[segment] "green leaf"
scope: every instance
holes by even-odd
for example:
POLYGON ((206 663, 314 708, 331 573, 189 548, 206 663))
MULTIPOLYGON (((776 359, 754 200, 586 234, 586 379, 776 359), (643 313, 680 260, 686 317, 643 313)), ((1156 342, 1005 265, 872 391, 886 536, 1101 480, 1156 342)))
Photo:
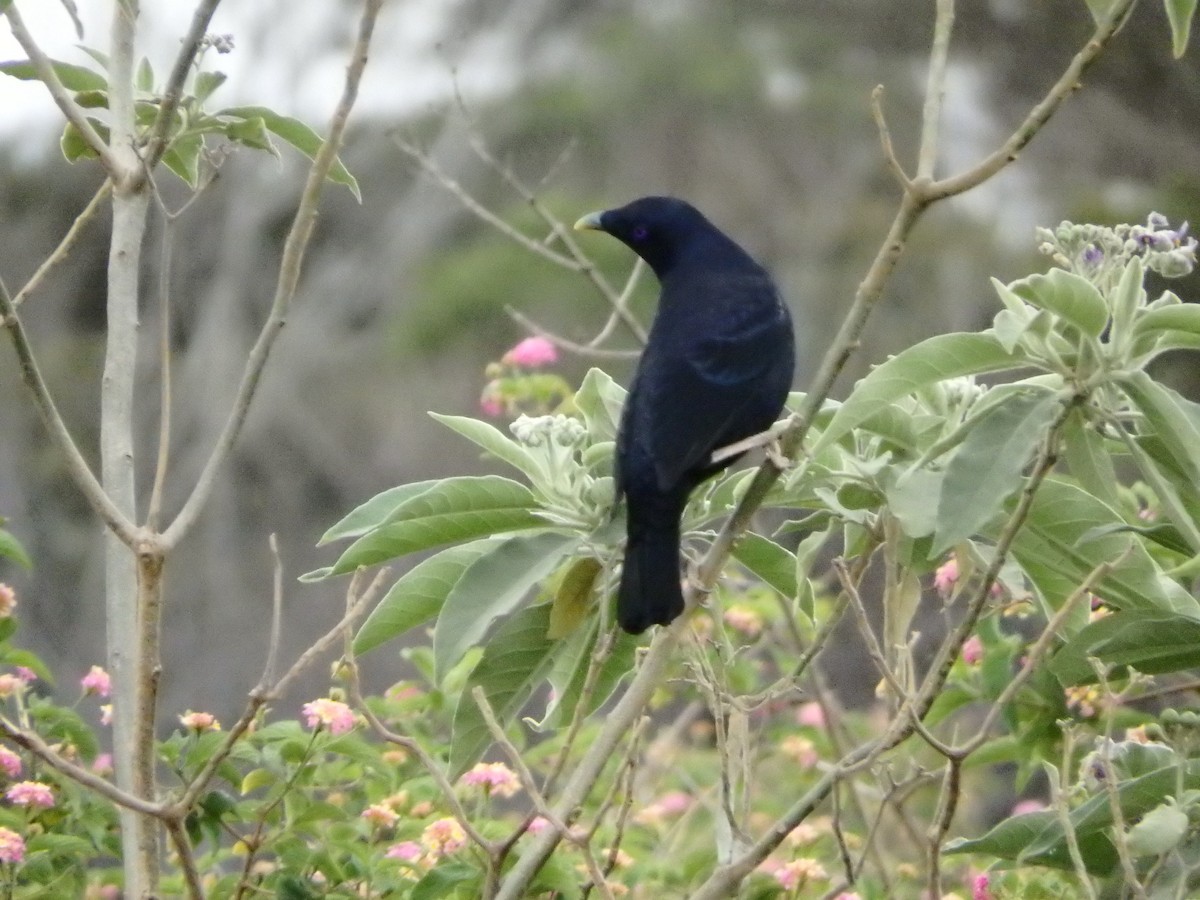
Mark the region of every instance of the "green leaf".
POLYGON ((1170 453, 1176 465, 1191 486, 1200 482, 1200 409, 1170 389, 1156 382, 1142 370, 1118 377, 1117 383, 1142 415, 1170 453))
POLYGON ((551 664, 553 651, 560 644, 547 637, 550 618, 550 604, 539 604, 518 611, 508 618, 486 644, 481 658, 472 671, 460 695, 454 717, 448 776, 454 781, 481 757, 493 740, 472 694, 474 686, 482 686, 489 704, 503 726, 518 714, 551 664))
MULTIPOLYGON (((266 129, 297 149, 312 160, 316 155, 325 141, 310 127, 297 119, 281 115, 266 107, 251 106, 227 108, 216 113, 217 116, 245 120, 260 119, 266 129)), ((333 182, 347 187, 361 203, 361 193, 356 180, 338 158, 331 166, 328 179, 333 182)))
POLYGON ((1132 344, 1134 325, 1140 309, 1144 309, 1146 301, 1146 293, 1143 285, 1145 272, 1143 263, 1140 257, 1134 257, 1125 266, 1111 299, 1112 314, 1111 335, 1110 340, 1124 350, 1132 344))
MULTIPOLYGON (((1040 811, 1005 819, 983 836, 975 839, 958 838, 945 844, 942 851, 947 854, 968 853, 979 853, 1009 860, 1020 860, 1025 863, 1049 866, 1061 869, 1071 869, 1073 864, 1064 839, 1060 847, 1054 843, 1051 848, 1035 855, 1029 853, 1028 848, 1038 842, 1041 836, 1056 829, 1062 834, 1054 811, 1040 811)), ((1079 848, 1089 870, 1095 874, 1108 874, 1118 862, 1115 849, 1102 833, 1093 832, 1079 837, 1079 848)))
POLYGON ((532 480, 536 481, 544 476, 543 466, 523 445, 508 437, 492 425, 470 417, 446 415, 430 412, 431 417, 484 449, 497 458, 520 470, 532 480))
POLYGON ((1085 334, 1094 338, 1102 333, 1109 320, 1109 310, 1104 298, 1093 284, 1080 276, 1062 269, 1055 268, 1044 274, 1035 274, 1010 284, 1009 288, 1020 297, 1037 308, 1047 310, 1080 329, 1085 334))
POLYGON ((838 409, 829 425, 810 451, 815 455, 838 440, 864 421, 882 411, 895 401, 920 389, 949 378, 1016 368, 1028 362, 1022 352, 1010 353, 991 331, 976 334, 958 333, 935 336, 909 348, 880 365, 859 382, 846 402, 838 409))
POLYGON ((205 71, 197 74, 193 89, 194 95, 202 105, 227 79, 226 73, 217 71, 205 71))
POLYGON ((1063 646, 1052 660, 1051 671, 1065 686, 1095 682, 1098 678, 1087 657, 1094 657, 1111 666, 1130 667, 1146 674, 1161 674, 1200 667, 1200 620, 1181 616, 1149 616, 1143 611, 1130 612, 1118 611, 1090 623, 1063 646))
POLYGON ((1071 474, 1083 488, 1109 506, 1115 509, 1119 508, 1118 482, 1111 456, 1106 450, 1104 440, 1097 431, 1088 424, 1082 410, 1076 408, 1070 414, 1063 430, 1062 453, 1071 474))
POLYGON ((0 557, 7 557, 26 569, 32 569, 32 560, 19 541, 7 530, 0 528, 0 557))
POLYGON ((494 620, 516 608, 531 588, 550 574, 579 543, 580 537, 552 532, 513 536, 492 548, 469 566, 446 598, 435 627, 433 641, 436 679, 440 682, 468 649, 478 643, 494 620))
POLYGON ((896 478, 889 480, 885 488, 885 494, 889 508, 908 537, 921 538, 932 534, 936 528, 938 507, 932 499, 940 496, 946 471, 921 468, 905 471, 896 478))
POLYGON ((202 134, 192 132, 180 135, 174 139, 162 157, 162 161, 165 166, 193 189, 197 188, 199 181, 199 159, 204 146, 202 134))
MULTIPOLYGON (((563 727, 572 720, 578 706, 583 700, 583 690, 596 646, 596 628, 592 627, 582 648, 575 646, 575 635, 570 640, 570 646, 564 647, 564 653, 570 652, 564 660, 563 654, 556 654, 555 662, 547 676, 555 691, 541 722, 530 722, 531 726, 541 731, 563 727)), ((615 634, 614 643, 606 659, 601 663, 582 714, 587 716, 606 703, 623 679, 632 673, 636 654, 641 644, 641 638, 619 630, 615 634)))
POLYGON ((1125 521, 1115 511, 1077 486, 1051 476, 1045 480, 1034 497, 1026 524, 1018 533, 1013 545, 1013 554, 1050 609, 1055 610, 1100 563, 1122 560, 1094 589, 1094 593, 1118 608, 1178 613, 1187 617, 1200 619, 1200 605, 1179 585, 1162 573, 1142 545, 1129 535, 1117 534, 1096 538, 1090 530, 1125 521))
POLYGON ((536 516, 533 496, 526 486, 498 476, 469 477, 462 476, 443 480, 394 509, 384 523, 354 542, 334 564, 332 574, 342 574, 414 552, 444 544, 545 525, 544 521, 536 516))
POLYGON ((278 152, 271 140, 265 120, 260 117, 228 120, 224 127, 224 133, 232 140, 250 148, 265 151, 278 158, 278 152))
POLYGON ((1043 440, 1062 407, 1060 398, 1047 390, 1012 393, 977 420, 947 466, 937 509, 937 521, 931 554, 935 556, 975 534, 999 511, 1005 499, 1021 486, 1024 470, 1037 447, 1043 440))
POLYGON ((1189 41, 1191 24, 1197 5, 1197 0, 1164 0, 1165 7, 1172 34, 1172 45, 1175 58, 1182 58, 1187 48, 1189 41))
POLYGON ((1189 822, 1188 815, 1172 803, 1164 803, 1145 814, 1139 822, 1130 828, 1126 836, 1126 844, 1135 856, 1153 855, 1157 856, 1168 852, 1177 846, 1188 830, 1189 822))
POLYGON ((605 372, 597 368, 592 368, 588 372, 574 398, 575 405, 585 420, 592 443, 615 440, 626 391, 605 372))
POLYGON ((137 89, 142 92, 148 93, 152 91, 154 86, 154 78, 152 65, 147 57, 142 57, 138 64, 135 75, 135 85, 137 89))
POLYGON ((358 537, 379 526, 397 509, 409 500, 437 485, 439 481, 435 479, 407 484, 391 488, 379 494, 357 507, 325 533, 316 545, 321 546, 336 540, 358 537))
MULTIPOLYGON (((64 127, 63 133, 60 139, 60 148, 64 157, 68 162, 73 163, 83 158, 91 159, 98 158, 98 154, 86 140, 73 123, 69 122, 64 127)), ((108 144, 110 132, 107 125, 94 117, 87 117, 87 119, 104 143, 108 144)))
MULTIPOLYGON (((51 60, 51 66, 58 78, 65 88, 71 91, 106 90, 108 86, 106 77, 86 67, 55 60, 51 60)), ((34 65, 26 60, 17 60, 13 61, 0 62, 0 74, 5 74, 20 80, 41 80, 34 65)))
POLYGON ((500 539, 486 538, 446 549, 418 564, 398 579, 360 628, 354 640, 355 654, 363 654, 435 618, 441 610, 448 595, 470 565, 498 544, 500 539))
POLYGON ((752 532, 746 532, 733 546, 732 555, 753 574, 775 590, 788 600, 795 598, 797 594, 796 558, 791 552, 767 538, 752 532))
POLYGON ((573 632, 585 620, 592 609, 592 592, 596 580, 603 570, 602 562, 594 557, 586 556, 576 560, 564 571, 554 594, 548 637, 557 640, 564 638, 573 632))

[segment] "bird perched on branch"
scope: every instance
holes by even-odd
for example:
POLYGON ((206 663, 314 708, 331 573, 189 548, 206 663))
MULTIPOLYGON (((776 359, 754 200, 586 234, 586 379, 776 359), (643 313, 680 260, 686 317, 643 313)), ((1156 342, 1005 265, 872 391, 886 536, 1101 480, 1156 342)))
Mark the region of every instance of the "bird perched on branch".
POLYGON ((574 227, 604 231, 622 241, 649 265, 661 284, 659 305, 622 414, 616 446, 616 495, 627 499, 627 544, 618 595, 618 620, 622 628, 637 635, 653 624, 667 625, 685 609, 680 578, 681 516, 692 489, 730 464, 738 454, 713 463, 713 452, 767 430, 779 416, 793 377, 794 337, 789 313, 768 273, 731 239, 688 203, 671 197, 644 197, 619 208, 585 215, 574 227))

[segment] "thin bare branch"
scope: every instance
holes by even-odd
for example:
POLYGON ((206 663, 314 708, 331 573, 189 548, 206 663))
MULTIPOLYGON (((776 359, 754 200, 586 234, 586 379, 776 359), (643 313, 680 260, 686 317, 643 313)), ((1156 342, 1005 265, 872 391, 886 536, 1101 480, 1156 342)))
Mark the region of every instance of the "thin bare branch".
POLYGON ((939 132, 942 109, 945 94, 946 72, 950 40, 955 15, 954 0, 937 0, 934 31, 923 110, 921 137, 918 154, 917 179, 932 179, 936 164, 939 132))
POLYGON ((592 346, 590 342, 586 344, 577 343, 554 333, 511 306, 506 305, 505 310, 511 318, 525 329, 548 340, 558 347, 585 358, 610 359, 634 359, 639 355, 639 351, 619 350, 612 350, 592 346))
POLYGON ((882 105, 884 90, 884 85, 877 85, 872 92, 870 100, 870 106, 872 117, 876 125, 883 155, 886 163, 898 183, 906 193, 911 189, 912 181, 906 173, 895 152, 890 132, 882 105))
POLYGON ((347 123, 357 97, 375 25, 383 0, 365 0, 358 36, 348 67, 342 96, 332 117, 327 138, 314 158, 284 248, 275 295, 270 312, 248 356, 242 378, 226 423, 190 495, 177 516, 163 534, 163 545, 167 549, 175 546, 196 520, 215 487, 217 473, 229 455, 244 422, 273 345, 283 327, 300 278, 304 257, 315 226, 318 203, 329 173, 338 156, 347 123))
POLYGON ((27 282, 13 297, 13 308, 19 309, 29 296, 37 290, 49 272, 65 260, 80 238, 86 225, 90 222, 104 201, 112 194, 112 180, 106 178, 87 205, 79 214, 66 234, 52 253, 44 259, 27 282))

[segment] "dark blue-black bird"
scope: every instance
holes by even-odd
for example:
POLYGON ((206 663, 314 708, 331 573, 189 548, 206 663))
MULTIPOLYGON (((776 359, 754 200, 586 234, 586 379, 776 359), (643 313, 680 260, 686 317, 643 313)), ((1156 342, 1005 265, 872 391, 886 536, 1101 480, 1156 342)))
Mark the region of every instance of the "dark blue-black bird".
POLYGON ((794 337, 789 313, 768 273, 731 239, 688 203, 672 197, 644 197, 619 208, 585 215, 574 227, 604 231, 622 241, 648 264, 661 283, 659 305, 622 414, 616 445, 616 500, 627 500, 627 542, 617 602, 618 622, 624 630, 638 635, 653 624, 667 625, 684 611, 680 574, 681 516, 692 489, 734 461, 711 462, 714 451, 769 429, 781 412, 794 374, 794 337))

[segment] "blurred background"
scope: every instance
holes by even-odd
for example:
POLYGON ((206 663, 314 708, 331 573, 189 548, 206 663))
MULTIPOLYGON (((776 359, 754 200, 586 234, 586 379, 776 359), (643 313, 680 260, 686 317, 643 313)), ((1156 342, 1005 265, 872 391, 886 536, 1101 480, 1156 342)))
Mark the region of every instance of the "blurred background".
MULTIPOLYGON (((504 310, 510 305, 563 336, 584 342, 600 328, 608 311, 582 276, 558 269, 479 221, 397 147, 396 133, 419 146, 479 201, 538 240, 547 232, 520 197, 470 147, 473 134, 565 220, 651 192, 688 198, 773 269, 794 311, 800 345, 796 387, 804 387, 891 220, 899 192, 883 164, 867 101, 875 84, 886 85, 885 108, 901 159, 912 159, 933 16, 933 0, 766 2, 393 0, 384 10, 344 159, 363 187, 360 206, 344 188, 329 186, 295 304, 221 484, 198 526, 169 562, 162 709, 166 717, 190 707, 232 716, 260 674, 269 625, 271 562, 266 536, 277 532, 286 576, 285 660, 340 617, 343 585, 299 585, 294 577, 332 561, 338 549, 313 546, 327 526, 366 498, 399 482, 489 470, 469 445, 426 417, 426 410, 475 415, 486 365, 526 334, 504 310)), ((1146 0, 1074 97, 1012 168, 977 192, 938 207, 922 222, 838 391, 841 396, 867 366, 932 333, 987 326, 997 306, 987 276, 1008 280, 1045 265, 1034 253, 1033 227, 1062 220, 1141 221, 1154 208, 1175 222, 1196 217, 1200 199, 1200 82, 1196 51, 1174 62, 1162 3, 1146 0)), ((240 149, 228 156, 216 181, 178 221, 170 289, 175 402, 166 516, 179 509, 224 420, 244 359, 270 304, 281 247, 303 179, 304 160, 284 147, 282 160, 240 149)), ((19 589, 23 641, 48 661, 69 698, 78 677, 104 658, 101 529, 71 484, 30 405, 6 340, 0 350, 0 514, 36 560, 31 574, 0 560, 0 578, 19 589)), ((997 145, 1058 76, 1092 29, 1083 0, 960 0, 951 54, 940 175, 967 165, 997 145)), ((227 1, 211 30, 233 36, 234 51, 206 62, 231 76, 209 105, 266 104, 323 129, 338 95, 360 8, 355 2, 227 1)), ((58 151, 58 113, 41 87, 0 76, 0 277, 15 291, 54 247, 101 182, 96 165, 68 165, 58 151)), ((23 310, 61 412, 94 461, 104 324, 107 209, 87 229, 82 242, 23 310)), ((139 420, 143 504, 148 497, 158 420, 156 340, 162 216, 155 214, 146 248, 139 420)), ((186 2, 145 3, 141 51, 165 74, 192 12, 186 2)), ((57 58, 87 64, 68 17, 56 3, 24 3, 21 7, 38 40, 57 58)), ((617 284, 632 260, 615 242, 596 237, 585 244, 617 284)), ((81 3, 86 46, 105 47, 109 3, 81 3)), ((399 659, 387 647, 371 655, 376 690, 403 674, 399 659)), ((1195 397, 1193 366, 1186 360, 1167 360, 1172 382, 1195 397)), ((555 369, 574 384, 595 360, 567 357, 555 369)), ((645 278, 633 307, 648 321, 656 289, 645 278)), ((162 194, 177 209, 188 195, 164 172, 162 194)), ((23 56, 0 25, 0 59, 23 56)), ((1186 301, 1197 296, 1195 281, 1171 285, 1186 301)), ((623 381, 631 364, 602 362, 623 381)), ((324 671, 299 693, 323 692, 324 671)), ((612 347, 636 347, 619 328, 612 347)))

